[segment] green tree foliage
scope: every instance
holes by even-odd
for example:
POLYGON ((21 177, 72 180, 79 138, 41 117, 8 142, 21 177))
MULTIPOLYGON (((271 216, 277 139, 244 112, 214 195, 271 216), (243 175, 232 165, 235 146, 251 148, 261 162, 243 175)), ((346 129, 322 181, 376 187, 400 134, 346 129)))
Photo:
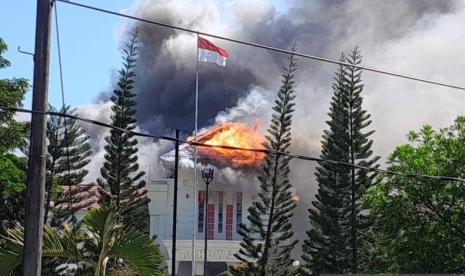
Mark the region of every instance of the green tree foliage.
MULTIPOLYGON (((28 125, 23 123, 17 122, 14 118, 14 112, 2 110, 0 110, 0 233, 3 232, 5 226, 7 227, 17 223, 21 223, 24 215, 24 209, 25 173, 25 158, 17 157, 11 153, 15 150, 26 146, 26 136, 28 131, 28 125)), ((28 82, 24 79, 0 79, 0 106, 13 107, 22 107, 22 103, 25 94, 28 88, 28 82)), ((8 49, 6 44, 0 37, 0 69, 6 69, 11 63, 3 57, 4 52, 8 49)))
MULTIPOLYGON (((139 170, 139 166, 137 160, 137 139, 131 134, 114 129, 112 129, 109 136, 104 139, 108 143, 105 147, 106 152, 104 165, 101 169, 101 178, 98 179, 98 184, 108 191, 112 198, 103 198, 102 203, 107 205, 113 202, 121 212, 127 224, 136 226, 140 229, 146 229, 148 218, 148 200, 145 188, 146 182, 140 179, 146 173, 139 170)), ((135 116, 137 104, 135 100, 134 83, 135 73, 133 70, 136 63, 137 53, 137 33, 134 34, 124 49, 125 54, 123 67, 119 72, 120 77, 113 95, 111 99, 113 103, 112 110, 113 113, 111 117, 113 126, 126 130, 134 130, 136 121, 135 116)))
MULTIPOLYGON (((25 145, 25 125, 15 121, 13 117, 15 112, 1 110, 0 113, 0 154, 25 145)), ((21 78, 15 79, 0 79, 0 106, 13 107, 22 107, 22 103, 25 94, 29 86, 27 80, 21 78)), ((7 49, 6 43, 0 38, 0 70, 10 66, 10 62, 2 56, 7 49)))
MULTIPOLYGON (((74 201, 71 186, 77 185, 82 183, 83 179, 89 172, 84 168, 90 161, 89 157, 92 154, 89 139, 84 130, 77 124, 75 119, 58 116, 50 116, 47 123, 47 137, 48 143, 47 150, 48 154, 47 163, 46 196, 45 215, 45 221, 47 221, 50 206, 52 199, 56 205, 74 201), (67 189, 63 189, 62 186, 67 186, 67 189)), ((65 220, 72 219, 76 211, 71 208, 55 209, 53 219, 55 225, 60 225, 65 220)), ((75 114, 75 110, 70 110, 70 106, 60 109, 60 113, 75 114)), ((57 112, 56 108, 49 106, 50 111, 57 112)))
MULTIPOLYGON (((240 268, 231 267, 230 272, 235 275, 287 275, 291 273, 293 260, 290 255, 297 242, 293 237, 292 226, 290 220, 293 210, 296 206, 290 191, 291 185, 288 178, 289 172, 289 157, 277 154, 268 154, 262 166, 262 171, 258 178, 261 184, 257 199, 248 210, 249 214, 248 218, 250 225, 241 225, 239 233, 242 237, 241 248, 236 257, 247 265, 240 268)), ((295 57, 291 55, 288 66, 284 71, 282 85, 278 93, 278 98, 273 108, 274 112, 264 146, 267 149, 282 152, 288 152, 291 140, 291 134, 292 114, 294 110, 294 84, 294 75, 297 68, 295 57)))
MULTIPOLYGON (((0 113, 0 153, 6 152, 24 145, 25 141, 24 137, 25 135, 25 125, 17 122, 13 119, 14 112, 1 110, 0 113)), ((0 79, 0 106, 13 107, 22 107, 22 103, 25 94, 29 86, 27 80, 21 78, 15 79, 0 79)), ((6 43, 0 38, 0 70, 10 66, 10 62, 2 56, 7 49, 6 43)))
MULTIPOLYGON (((465 185, 458 182, 420 179, 392 176, 368 191, 365 200, 369 206, 376 226, 374 230, 374 243, 369 245, 371 256, 370 269, 374 272, 415 273, 462 273, 465 269, 465 185)), ((434 175, 445 175, 455 177, 464 178, 465 172, 465 117, 458 117, 453 125, 447 128, 436 131, 430 126, 425 126, 418 132, 411 131, 408 136, 408 143, 397 147, 389 157, 389 169, 397 172, 406 173, 434 175)))
POLYGON ((16 223, 22 223, 24 218, 24 212, 26 181, 25 164, 26 166, 26 158, 22 158, 11 154, 0 155, 0 233, 4 233, 5 228, 13 227, 16 223))
MULTIPOLYGON (((62 264, 71 263, 77 258, 80 275, 87 275, 102 276, 104 269, 114 269, 127 266, 134 270, 134 275, 164 275, 163 258, 158 245, 147 235, 137 230, 133 227, 128 227, 122 224, 120 216, 114 207, 106 207, 95 209, 88 212, 83 219, 80 229, 75 234, 70 225, 64 223, 63 230, 58 230, 46 225, 44 229, 43 258, 61 258, 62 264), (76 247, 75 238, 78 242, 76 247)), ((0 275, 4 275, 12 271, 21 264, 23 251, 23 241, 24 235, 21 229, 8 229, 7 235, 2 237, 0 249, 0 275)), ((74 275, 71 268, 65 275, 74 275)))
MULTIPOLYGON (((303 274, 316 273, 354 273, 359 272, 365 260, 361 255, 361 245, 369 227, 367 217, 360 200, 367 188, 374 184, 375 175, 362 170, 328 163, 320 162, 315 174, 319 185, 316 200, 312 202, 313 207, 309 209, 309 216, 312 229, 307 232, 308 239, 304 241, 303 248, 304 253, 302 257, 305 262, 302 270, 303 274)), ((365 131, 370 124, 370 116, 362 107, 362 89, 361 70, 351 66, 340 66, 335 75, 335 81, 333 85, 334 94, 331 102, 328 125, 329 129, 324 131, 323 137, 321 158, 327 160, 335 160, 363 166, 373 166, 380 157, 372 157, 372 141, 368 138, 374 131, 365 131)), ((341 61, 356 65, 361 64, 361 57, 359 49, 355 48, 348 57, 342 56, 341 61)))

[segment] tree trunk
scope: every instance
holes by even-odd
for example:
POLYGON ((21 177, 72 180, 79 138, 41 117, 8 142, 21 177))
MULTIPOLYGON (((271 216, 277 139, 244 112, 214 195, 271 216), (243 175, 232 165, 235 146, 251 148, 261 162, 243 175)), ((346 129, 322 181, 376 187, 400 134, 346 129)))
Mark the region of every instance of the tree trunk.
POLYGON ((265 241, 264 252, 262 258, 262 269, 261 274, 262 276, 266 276, 266 268, 268 260, 268 250, 270 246, 271 240, 271 229, 274 212, 275 199, 276 195, 277 173, 280 155, 276 153, 275 166, 274 164, 273 184, 272 199, 270 211, 269 222, 267 226, 266 240, 265 241))

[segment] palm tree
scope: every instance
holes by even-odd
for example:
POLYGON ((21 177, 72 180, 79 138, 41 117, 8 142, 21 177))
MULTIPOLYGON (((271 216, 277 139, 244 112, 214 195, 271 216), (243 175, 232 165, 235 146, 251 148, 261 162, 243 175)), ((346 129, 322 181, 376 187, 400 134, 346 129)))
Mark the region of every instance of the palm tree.
MULTIPOLYGON (((158 245, 147 235, 131 227, 125 227, 121 222, 120 216, 115 207, 106 207, 89 211, 82 220, 81 226, 77 232, 73 232, 72 227, 66 223, 61 231, 45 225, 43 240, 43 258, 58 258, 66 263, 82 263, 77 267, 92 267, 94 276, 104 276, 106 266, 117 267, 125 264, 135 270, 136 275, 164 275, 163 259, 158 245)), ((0 241, 0 275, 6 275, 21 264, 24 234, 22 229, 10 229, 0 241)))

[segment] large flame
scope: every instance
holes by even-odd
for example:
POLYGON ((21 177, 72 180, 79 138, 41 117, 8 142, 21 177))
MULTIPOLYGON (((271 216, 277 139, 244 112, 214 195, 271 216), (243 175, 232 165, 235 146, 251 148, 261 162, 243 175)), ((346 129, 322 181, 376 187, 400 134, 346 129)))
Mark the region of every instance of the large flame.
MULTIPOLYGON (((209 129, 199 137, 199 142, 200 142, 210 145, 223 145, 244 148, 250 148, 259 149, 263 148, 264 137, 259 133, 258 124, 251 126, 238 122, 226 122, 213 127, 209 129)), ((231 160, 234 165, 239 166, 248 166, 260 164, 266 154, 260 152, 256 152, 235 150, 218 148, 213 148, 199 147, 199 151, 204 155, 210 156, 213 158, 218 158, 231 160)))

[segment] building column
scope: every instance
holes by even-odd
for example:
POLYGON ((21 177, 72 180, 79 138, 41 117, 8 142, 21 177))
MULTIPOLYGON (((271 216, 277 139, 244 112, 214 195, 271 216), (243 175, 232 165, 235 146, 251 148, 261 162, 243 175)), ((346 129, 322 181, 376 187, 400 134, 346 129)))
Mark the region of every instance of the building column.
MULTIPOLYGON (((169 260, 166 260, 167 267, 169 274, 167 274, 171 276, 175 276, 177 275, 172 275, 171 272, 172 271, 171 268, 172 268, 171 265, 171 259, 167 259, 169 260)), ((180 261, 176 261, 176 273, 178 276, 182 274, 179 274, 180 261)))
POLYGON ((196 276, 203 276, 204 274, 203 263, 201 260, 200 262, 196 262, 196 276))

